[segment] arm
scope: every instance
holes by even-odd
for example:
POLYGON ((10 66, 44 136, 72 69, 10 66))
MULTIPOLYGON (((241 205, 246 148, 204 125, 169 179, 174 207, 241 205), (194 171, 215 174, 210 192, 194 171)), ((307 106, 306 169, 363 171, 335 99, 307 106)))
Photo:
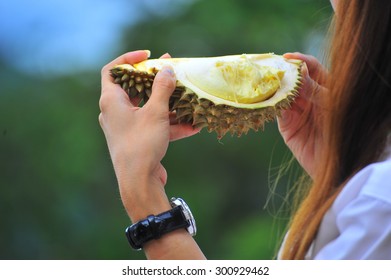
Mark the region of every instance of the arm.
MULTIPOLYGON (((135 51, 123 55, 105 66, 102 70, 102 91, 99 103, 101 112, 99 116, 99 121, 104 132, 118 182, 122 202, 129 216, 133 223, 145 218, 151 214, 157 215, 172 208, 164 190, 167 179, 167 174, 161 162, 167 150, 169 141, 190 136, 198 132, 189 125, 178 124, 171 120, 168 108, 168 100, 175 87, 175 76, 172 69, 164 68, 157 75, 153 85, 151 98, 143 108, 137 107, 137 100, 129 100, 128 96, 118 85, 114 84, 110 75, 110 70, 114 65, 126 63, 133 64, 149 58, 146 51, 135 51)), ((182 229, 166 234, 159 239, 148 242, 144 247, 145 252, 148 259, 201 259, 205 258, 195 241, 186 230, 182 229)))

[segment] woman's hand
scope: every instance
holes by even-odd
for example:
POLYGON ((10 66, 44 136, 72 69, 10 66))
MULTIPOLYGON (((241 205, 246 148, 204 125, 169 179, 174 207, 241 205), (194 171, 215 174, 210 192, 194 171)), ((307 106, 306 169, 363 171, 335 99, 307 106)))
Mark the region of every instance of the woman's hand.
POLYGON ((167 180, 167 172, 160 163, 166 152, 170 141, 193 135, 199 131, 194 129, 189 125, 177 124, 168 110, 168 102, 176 83, 175 74, 171 68, 165 67, 156 75, 153 85, 151 99, 141 108, 136 106, 137 100, 129 100, 128 96, 119 85, 113 83, 110 71, 115 65, 124 63, 133 64, 147 59, 149 54, 147 51, 134 51, 121 56, 105 66, 102 70, 102 91, 99 104, 101 111, 99 121, 104 132, 119 184, 122 201, 131 219, 135 221, 145 217, 150 214, 157 214, 171 208, 164 191, 164 186, 167 180))
POLYGON ((295 100, 290 109, 284 110, 278 120, 278 124, 280 132, 285 142, 301 165, 312 178, 315 174, 317 166, 317 157, 324 144, 322 134, 321 119, 325 109, 321 107, 322 101, 322 96, 326 94, 328 90, 325 88, 327 77, 327 72, 315 57, 298 53, 288 53, 283 56, 289 59, 299 59, 305 62, 302 70, 303 84, 299 92, 299 96, 295 100))
MULTIPOLYGON (((189 136, 199 132, 189 125, 177 124, 173 115, 169 113, 168 106, 169 99, 175 88, 176 81, 173 69, 165 67, 157 73, 153 84, 151 98, 142 108, 137 107, 138 100, 129 100, 128 96, 119 85, 114 84, 109 71, 116 65, 125 63, 132 64, 148 59, 149 51, 135 51, 123 55, 105 66, 102 70, 102 91, 99 104, 101 111, 99 118, 100 123, 105 135, 118 181, 122 201, 131 219, 136 222, 152 214, 157 215, 172 208, 164 190, 167 178, 166 171, 160 162, 166 153, 170 139, 174 140, 189 136)), ((184 229, 179 229, 164 235, 160 238, 146 243, 143 248, 148 259, 201 259, 205 258, 192 236, 184 229)))

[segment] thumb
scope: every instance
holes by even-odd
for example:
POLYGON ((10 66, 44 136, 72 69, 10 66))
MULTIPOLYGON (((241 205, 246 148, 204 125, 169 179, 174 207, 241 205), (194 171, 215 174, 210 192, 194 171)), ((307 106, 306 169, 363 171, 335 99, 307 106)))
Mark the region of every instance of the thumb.
POLYGON ((174 90, 176 86, 176 79, 174 71, 171 66, 163 66, 163 68, 157 73, 153 83, 151 96, 149 100, 145 106, 152 107, 156 110, 163 111, 168 111, 169 99, 174 90))

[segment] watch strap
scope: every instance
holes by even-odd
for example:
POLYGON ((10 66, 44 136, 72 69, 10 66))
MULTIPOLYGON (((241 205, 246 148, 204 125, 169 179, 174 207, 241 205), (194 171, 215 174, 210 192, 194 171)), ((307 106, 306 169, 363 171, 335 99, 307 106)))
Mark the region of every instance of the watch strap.
POLYGON ((139 251, 145 243, 151 240, 160 238, 162 235, 180 228, 186 228, 189 226, 189 222, 187 220, 184 216, 180 205, 158 215, 150 215, 145 219, 138 222, 130 226, 126 230, 126 235, 131 247, 139 251))

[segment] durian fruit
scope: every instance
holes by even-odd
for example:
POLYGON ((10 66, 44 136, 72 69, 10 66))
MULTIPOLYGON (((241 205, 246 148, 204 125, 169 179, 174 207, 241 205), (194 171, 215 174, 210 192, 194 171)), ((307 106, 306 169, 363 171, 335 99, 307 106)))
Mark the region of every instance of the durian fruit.
POLYGON ((177 80, 176 88, 169 101, 169 109, 176 112, 176 118, 179 123, 189 123, 198 128, 206 127, 209 132, 216 131, 218 138, 222 138, 228 132, 232 135, 239 135, 245 134, 251 129, 256 131, 264 126, 265 122, 272 120, 284 109, 288 108, 295 97, 301 82, 301 69, 302 61, 285 59, 281 56, 270 53, 268 54, 246 54, 215 57, 185 58, 150 59, 134 65, 123 64, 115 66, 111 71, 115 83, 120 84, 132 99, 137 97, 146 103, 151 94, 152 83, 157 72, 165 65, 171 65, 175 72, 177 80))

